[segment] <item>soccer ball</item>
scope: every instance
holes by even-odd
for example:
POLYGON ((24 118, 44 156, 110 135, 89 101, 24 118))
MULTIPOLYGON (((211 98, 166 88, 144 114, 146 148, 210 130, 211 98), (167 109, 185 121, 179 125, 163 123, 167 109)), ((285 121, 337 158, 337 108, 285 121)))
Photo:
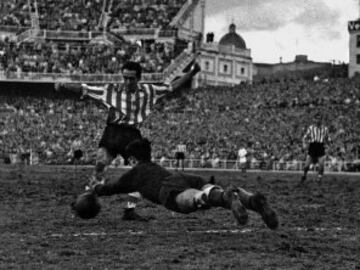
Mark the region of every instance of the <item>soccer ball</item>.
POLYGON ((98 196, 93 192, 88 191, 84 193, 79 195, 75 201, 76 202, 73 202, 71 206, 74 211, 75 215, 83 219, 90 219, 96 217, 99 212, 100 212, 101 208, 98 197, 98 196))

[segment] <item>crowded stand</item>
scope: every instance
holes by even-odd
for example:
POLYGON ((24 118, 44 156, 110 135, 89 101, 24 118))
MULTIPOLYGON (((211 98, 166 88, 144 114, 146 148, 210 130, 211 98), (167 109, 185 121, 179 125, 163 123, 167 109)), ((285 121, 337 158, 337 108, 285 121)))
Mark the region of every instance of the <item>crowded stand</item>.
POLYGON ((129 0, 125 1, 115 0, 113 3, 113 7, 111 11, 111 21, 108 26, 111 29, 124 28, 122 27, 133 28, 163 28, 168 26, 172 19, 177 13, 186 1, 187 0, 129 0))
POLYGON ((155 73, 162 72, 175 56, 174 46, 168 43, 152 42, 133 43, 125 41, 115 46, 110 46, 103 44, 79 44, 67 42, 26 42, 19 44, 5 38, 2 42, 0 39, 0 70, 6 74, 7 71, 20 72, 54 73, 77 74, 116 74, 120 73, 121 68, 124 63, 129 60, 134 60, 141 63, 144 73, 155 73))
POLYGON ((28 0, 3 0, 5 1, 0 1, 0 25, 4 25, 20 27, 31 27, 30 9, 28 4, 29 4, 28 0))
MULTIPOLYGON (((312 123, 314 113, 321 111, 325 116, 325 124, 329 126, 331 132, 332 144, 327 147, 329 170, 358 170, 359 166, 352 163, 358 161, 360 153, 358 132, 360 128, 359 118, 360 114, 359 108, 360 100, 359 81, 346 79, 331 79, 325 82, 300 80, 296 80, 229 87, 206 87, 188 90, 181 95, 163 102, 141 128, 143 134, 154 142, 154 158, 162 161, 172 159, 174 147, 182 140, 186 145, 188 159, 198 160, 201 167, 220 167, 224 160, 237 160, 237 150, 243 145, 248 151, 247 159, 250 168, 273 169, 298 169, 306 154, 301 144, 302 137, 307 126, 312 123)), ((3 156, 29 150, 37 154, 40 163, 67 164, 71 142, 76 136, 81 139, 87 154, 84 163, 93 163, 97 145, 106 117, 106 109, 94 102, 66 96, 59 97, 57 93, 52 96, 43 97, 9 93, 1 98, 1 105, 14 107, 17 111, 4 119, 1 124, 0 145, 3 156)))
POLYGON ((94 29, 98 26, 98 22, 101 14, 102 8, 102 0, 73 1, 71 0, 62 1, 52 0, 43 1, 39 0, 38 2, 38 8, 40 28, 44 29, 53 30, 60 30, 83 31, 90 31, 94 29))
MULTIPOLYGON (((256 169, 299 169, 306 154, 301 143, 305 130, 312 120, 315 113, 321 111, 325 117, 325 124, 330 127, 332 142, 328 147, 328 170, 360 170, 359 160, 360 100, 359 82, 355 79, 334 78, 314 80, 292 77, 267 81, 257 81, 252 84, 244 84, 233 87, 205 87, 188 90, 181 95, 163 102, 141 128, 142 134, 153 141, 154 159, 164 162, 173 159, 175 148, 180 142, 186 144, 186 159, 199 162, 194 166, 237 168, 238 152, 240 147, 246 148, 248 167, 256 169)), ((13 162, 16 157, 30 152, 40 163, 55 164, 65 164, 70 161, 72 141, 80 137, 86 154, 83 163, 94 164, 96 150, 106 118, 106 108, 90 100, 82 100, 78 97, 53 92, 50 85, 44 90, 29 93, 4 88, 0 95, 0 158, 6 163, 13 162)), ((137 40, 127 41, 121 38, 113 45, 71 40, 39 40, 20 42, 6 37, 0 41, 0 75, 5 76, 9 73, 43 73, 79 75, 84 74, 100 75, 107 74, 120 74, 122 66, 128 60, 139 62, 144 73, 161 74, 185 48, 185 41, 174 40, 175 44, 153 40, 137 40)), ((121 0, 47 1, 7 0, 0 3, 0 25, 31 27, 32 16, 38 16, 40 29, 83 31, 101 30, 104 16, 108 15, 110 20, 104 20, 108 30, 127 29, 169 29, 169 24, 187 0, 121 0), (31 4, 36 3, 36 12, 31 4)))
MULTIPOLYGON (((121 38, 117 44, 103 44, 88 42, 89 43, 73 40, 48 40, 38 39, 20 42, 15 38, 2 35, 0 39, 0 73, 15 72, 82 74, 118 74, 123 63, 130 59, 141 63, 144 73, 161 73, 181 51, 176 48, 173 42, 159 42, 152 40, 135 40, 127 41, 121 38)), ((38 20, 40 29, 53 30, 88 31, 97 31, 103 29, 105 25, 101 25, 101 18, 110 16, 106 22, 108 31, 114 28, 118 29, 158 29, 165 32, 169 27, 169 23, 187 0, 128 0, 124 1, 116 0, 56 1, 41 1, 7 0, 0 3, 0 25, 7 25, 21 27, 34 27, 30 22, 38 20)))
POLYGON ((110 1, 98 0, 87 0, 81 1, 65 0, 61 1, 51 0, 36 0, 37 10, 31 9, 28 4, 34 1, 22 0, 5 0, 0 2, 0 25, 6 25, 26 27, 31 27, 31 13, 38 17, 39 25, 41 29, 56 30, 81 31, 90 31, 102 28, 101 21, 101 16, 105 13, 112 18, 106 27, 109 29, 130 28, 166 28, 185 2, 186 0, 117 0, 110 1))

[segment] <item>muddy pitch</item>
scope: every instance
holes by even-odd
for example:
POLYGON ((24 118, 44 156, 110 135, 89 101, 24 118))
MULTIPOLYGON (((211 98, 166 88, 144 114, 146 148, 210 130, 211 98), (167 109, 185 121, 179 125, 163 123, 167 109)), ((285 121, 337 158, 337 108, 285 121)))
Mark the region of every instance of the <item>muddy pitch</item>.
MULTIPOLYGON (((233 183, 252 191, 261 191, 266 195, 280 217, 280 227, 276 232, 267 229, 257 214, 250 211, 249 225, 241 227, 236 225, 230 212, 222 209, 213 209, 185 215, 170 212, 162 207, 145 201, 140 202, 137 209, 140 215, 155 217, 149 223, 121 221, 122 212, 126 201, 126 196, 119 196, 108 198, 101 198, 102 212, 93 220, 83 220, 73 217, 69 206, 76 195, 82 192, 88 177, 91 173, 91 168, 82 168, 51 166, 35 166, 20 169, 12 166, 1 166, 0 171, 0 269, 197 269, 360 269, 360 177, 345 175, 326 175, 322 184, 318 185, 311 175, 306 186, 298 186, 299 174, 274 173, 208 172, 204 171, 190 172, 209 178, 212 174, 223 183, 233 183)), ((109 175, 112 179, 122 174, 125 170, 110 170, 109 175)))

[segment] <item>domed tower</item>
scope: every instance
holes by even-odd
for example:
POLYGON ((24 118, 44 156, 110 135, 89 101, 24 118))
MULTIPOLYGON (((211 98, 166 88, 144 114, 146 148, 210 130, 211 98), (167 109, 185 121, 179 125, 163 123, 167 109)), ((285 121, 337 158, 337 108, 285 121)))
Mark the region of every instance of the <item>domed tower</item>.
POLYGON ((220 39, 219 44, 221 46, 235 46, 235 48, 242 49, 246 49, 246 44, 244 40, 241 36, 236 33, 236 25, 232 23, 229 27, 229 33, 226 34, 220 39))
POLYGON ((206 43, 202 44, 200 54, 201 64, 202 70, 198 77, 198 85, 235 85, 244 82, 251 82, 253 78, 253 65, 251 55, 251 50, 247 48, 245 40, 236 32, 236 26, 233 22, 229 27, 229 32, 222 36, 218 43, 213 41, 213 39, 208 39, 206 43))

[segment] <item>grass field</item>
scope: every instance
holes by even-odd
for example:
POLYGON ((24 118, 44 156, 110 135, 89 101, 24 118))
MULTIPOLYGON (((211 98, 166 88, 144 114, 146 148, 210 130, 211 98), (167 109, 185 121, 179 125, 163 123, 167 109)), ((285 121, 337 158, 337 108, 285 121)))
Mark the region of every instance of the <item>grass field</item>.
MULTIPOLYGON (((326 175, 321 186, 315 183, 310 175, 309 182, 304 186, 297 186, 300 175, 296 174, 261 172, 253 173, 196 171, 191 173, 201 175, 207 178, 213 175, 223 183, 233 183, 252 191, 260 191, 265 194, 278 213, 281 226, 276 232, 267 229, 257 214, 250 212, 250 219, 248 225, 240 227, 236 225, 230 212, 222 209, 213 209, 188 215, 173 213, 146 201, 138 203, 138 212, 143 215, 152 215, 156 218, 147 223, 121 221, 122 211, 127 197, 101 198, 102 211, 94 220, 82 220, 73 217, 69 206, 76 195, 82 192, 92 168, 55 167, 39 166, 23 168, 20 172, 16 167, 4 166, 0 169, 0 269, 260 269, 360 269, 360 177, 348 175, 326 175)), ((125 170, 112 170, 108 172, 111 178, 119 176, 125 170)))

